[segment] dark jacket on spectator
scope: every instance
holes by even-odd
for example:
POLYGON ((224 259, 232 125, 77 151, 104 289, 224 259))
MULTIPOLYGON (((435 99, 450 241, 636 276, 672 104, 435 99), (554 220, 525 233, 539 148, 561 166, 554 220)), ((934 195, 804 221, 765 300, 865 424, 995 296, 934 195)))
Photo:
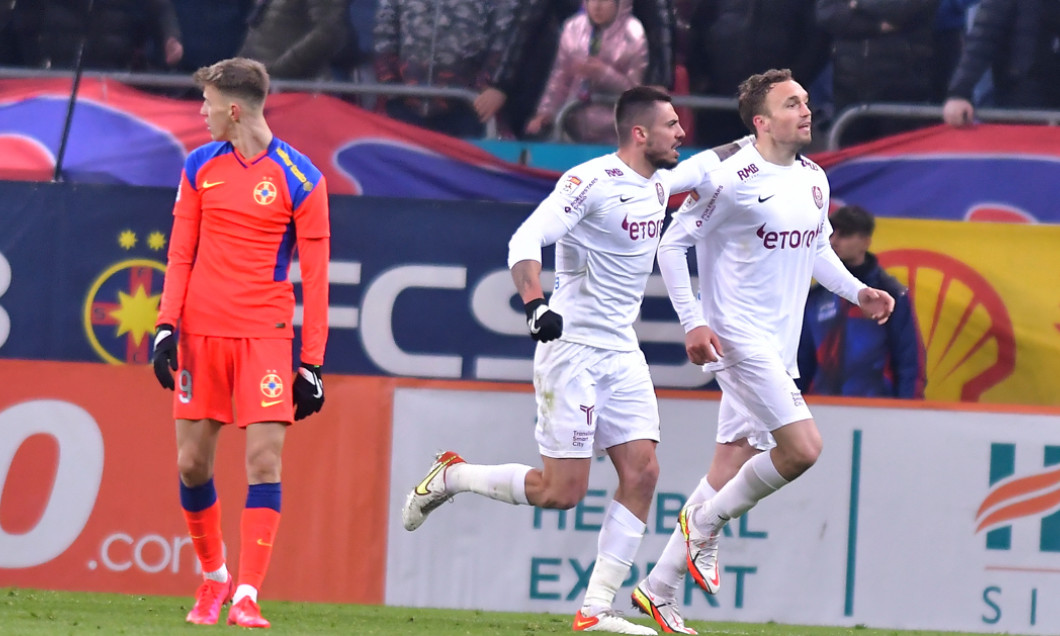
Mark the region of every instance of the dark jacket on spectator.
POLYGON ((923 398, 925 384, 924 349, 907 289, 880 266, 875 255, 868 253, 863 264, 850 270, 864 284, 886 291, 895 298, 895 307, 890 319, 883 326, 865 317, 857 306, 831 292, 819 284, 814 284, 808 295, 798 355, 800 377, 798 384, 805 392, 814 394, 873 397, 923 398))
POLYGON ((735 97, 738 85, 751 74, 760 73, 771 68, 790 68, 796 80, 808 87, 828 60, 827 37, 817 26, 814 10, 814 0, 702 0, 690 20, 689 46, 686 63, 693 85, 693 92, 735 97))
POLYGON ((853 9, 850 0, 817 0, 817 15, 819 23, 833 38, 834 98, 837 111, 850 104, 862 102, 924 102, 932 99, 931 68, 933 55, 934 23, 939 0, 857 0, 853 9), (883 23, 893 26, 893 31, 884 32, 883 23))
POLYGON ((345 42, 347 35, 347 2, 343 0, 266 0, 251 13, 247 35, 239 54, 259 61, 265 64, 271 76, 280 78, 309 79, 326 76, 332 58, 345 42))
POLYGON ((511 0, 381 0, 378 8, 375 28, 373 32, 377 75, 379 82, 429 86, 464 88, 480 91, 489 86, 506 46, 512 23, 511 0))
POLYGON ((31 2, 18 1, 13 8, 12 24, 22 63, 30 67, 70 69, 75 66, 79 46, 83 36, 87 36, 83 57, 83 66, 90 69, 143 70, 151 66, 152 59, 162 60, 162 47, 170 36, 179 40, 180 34, 176 14, 170 0, 94 0, 91 15, 87 13, 88 3, 81 0, 35 0, 31 2))
POLYGON ((1044 97, 1042 90, 1055 90, 1060 63, 1055 44, 1060 36, 1060 3, 1055 0, 983 0, 979 6, 971 29, 965 40, 964 50, 950 83, 948 95, 970 100, 975 86, 987 69, 992 67, 995 97, 1001 106, 1056 107, 1060 105, 1044 97))

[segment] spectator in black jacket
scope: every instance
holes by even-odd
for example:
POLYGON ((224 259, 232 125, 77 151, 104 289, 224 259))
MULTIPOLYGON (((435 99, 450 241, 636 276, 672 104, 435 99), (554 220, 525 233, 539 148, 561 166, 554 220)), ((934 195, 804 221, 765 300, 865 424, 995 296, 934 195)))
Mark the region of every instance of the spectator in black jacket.
POLYGON ((992 68, 995 100, 1000 107, 1023 108, 1060 108, 1060 0, 982 0, 967 38, 960 60, 951 80, 943 113, 944 120, 951 125, 966 125, 972 122, 974 109, 971 101, 974 87, 987 69, 992 68))
POLYGON ((272 78, 304 79, 327 78, 332 57, 340 50, 347 38, 347 0, 258 0, 248 20, 249 27, 246 38, 238 54, 264 63, 272 78))
MULTIPOLYGON (((932 72, 934 41, 934 24, 939 0, 817 0, 817 17, 820 24, 832 37, 833 85, 836 114, 852 104, 877 102, 927 103, 932 100, 932 72)), ((914 120, 864 120, 843 138, 847 141, 862 141, 918 127, 921 123, 914 120)))
MULTIPOLYGON (((819 73, 828 59, 828 37, 816 24, 814 0, 701 0, 691 17, 686 61, 692 93, 735 98, 739 84, 750 75, 772 68, 790 68, 794 77, 804 78, 808 85, 819 73)), ((696 145, 713 146, 747 134, 746 128, 735 111, 699 110, 696 117, 696 145)))
POLYGON ((74 69, 82 38, 85 43, 82 60, 84 68, 102 70, 147 70, 164 66, 173 67, 184 55, 176 14, 170 0, 95 0, 91 4, 80 0, 35 0, 31 2, 15 2, 12 12, 12 23, 20 60, 27 66, 48 69, 74 69))

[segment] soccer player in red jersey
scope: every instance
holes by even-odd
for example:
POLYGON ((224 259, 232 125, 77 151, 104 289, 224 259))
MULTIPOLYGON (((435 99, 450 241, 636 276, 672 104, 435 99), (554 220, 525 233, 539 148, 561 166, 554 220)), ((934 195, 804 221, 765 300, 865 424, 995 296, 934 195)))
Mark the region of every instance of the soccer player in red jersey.
POLYGON ((155 336, 154 371, 163 388, 176 389, 174 406, 181 505, 205 577, 186 621, 199 624, 216 624, 224 604, 232 600, 227 623, 248 627, 269 627, 256 602, 267 569, 280 517, 282 449, 288 425, 320 410, 324 400, 320 371, 327 339, 329 214, 325 179, 309 159, 273 135, 262 113, 270 79, 262 63, 234 57, 200 69, 193 76, 203 91, 202 115, 214 141, 191 151, 185 162, 176 200, 166 274, 155 336), (241 523, 238 587, 225 566, 219 504, 212 479, 216 445, 222 425, 234 423, 246 430, 246 466, 249 488, 241 523), (301 364, 291 383, 294 294, 288 271, 297 244, 303 284, 303 314, 301 364))

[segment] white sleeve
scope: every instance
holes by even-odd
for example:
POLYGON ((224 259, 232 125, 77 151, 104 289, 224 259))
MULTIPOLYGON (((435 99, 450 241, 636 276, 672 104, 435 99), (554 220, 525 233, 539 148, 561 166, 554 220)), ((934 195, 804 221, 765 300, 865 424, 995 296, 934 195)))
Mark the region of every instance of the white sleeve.
POLYGON ((701 306, 692 287, 687 257, 687 250, 694 245, 696 240, 687 230, 683 223, 677 222, 676 217, 662 238, 657 255, 658 264, 671 301, 686 333, 694 328, 706 325, 701 306))
MULTIPOLYGON (((719 165, 721 161, 715 149, 709 149, 700 152, 679 163, 676 167, 669 172, 670 195, 690 190, 698 186, 708 172, 719 165)), ((754 141, 754 136, 746 136, 732 142, 741 148, 754 141)))
POLYGON ((542 261, 541 248, 556 242, 571 230, 592 208, 593 196, 593 186, 599 181, 594 178, 585 183, 569 171, 558 182, 553 192, 544 200, 537 207, 515 232, 509 241, 508 268, 523 260, 542 261))
MULTIPOLYGON (((858 292, 867 286, 850 273, 834 251, 831 246, 829 238, 833 230, 826 213, 822 223, 822 230, 817 236, 816 256, 813 268, 813 276, 821 285, 858 306, 858 292)), ((829 209, 826 201, 825 210, 829 209)))

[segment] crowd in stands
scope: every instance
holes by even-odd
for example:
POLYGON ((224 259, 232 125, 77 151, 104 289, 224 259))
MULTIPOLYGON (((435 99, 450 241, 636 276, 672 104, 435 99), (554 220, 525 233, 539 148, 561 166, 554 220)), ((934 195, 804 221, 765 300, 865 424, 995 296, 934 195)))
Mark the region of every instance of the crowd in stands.
MULTIPOLYGON (((978 106, 1060 110, 1060 0, 0 0, 0 65, 69 70, 80 60, 87 69, 187 73, 225 57, 242 55, 263 61, 274 78, 329 79, 465 89, 478 94, 475 100, 408 97, 381 99, 376 106, 392 117, 457 136, 482 136, 485 122, 495 117, 502 136, 521 138, 551 137, 556 126, 573 142, 613 143, 609 105, 591 102, 590 95, 615 94, 635 84, 659 85, 677 94, 733 97, 738 80, 768 68, 792 68, 795 78, 812 90, 818 123, 852 104, 870 102, 944 105, 944 120, 957 126, 972 122, 978 106), (572 99, 576 103, 562 122, 556 116, 572 99)), ((745 133, 735 112, 701 110, 695 115, 693 145, 714 145, 745 133)), ((869 139, 926 123, 914 120, 866 121, 848 141, 869 139)))

